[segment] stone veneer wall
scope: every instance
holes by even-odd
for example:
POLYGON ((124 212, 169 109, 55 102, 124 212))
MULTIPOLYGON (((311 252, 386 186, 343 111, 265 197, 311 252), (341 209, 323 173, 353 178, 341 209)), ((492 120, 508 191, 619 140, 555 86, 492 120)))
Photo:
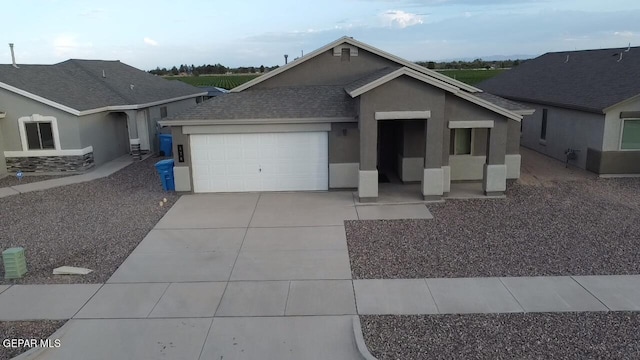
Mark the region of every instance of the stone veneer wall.
POLYGON ((59 156, 37 157, 6 157, 7 172, 14 172, 21 171, 26 173, 33 172, 81 172, 90 169, 94 164, 93 151, 84 155, 76 156, 59 156))

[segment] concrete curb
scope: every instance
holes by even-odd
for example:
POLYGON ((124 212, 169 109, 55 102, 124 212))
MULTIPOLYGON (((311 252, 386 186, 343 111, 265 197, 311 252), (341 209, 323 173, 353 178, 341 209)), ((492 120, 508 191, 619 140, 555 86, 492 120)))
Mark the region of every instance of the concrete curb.
MULTIPOLYGON (((48 350, 55 351, 55 348, 44 348, 36 347, 38 348, 33 348, 11 359, 14 360, 31 360, 40 358, 40 356, 45 354, 48 350)), ((51 339, 53 344, 53 340, 57 339, 61 339, 66 332, 70 322, 75 321, 72 319, 70 319, 65 322, 66 323, 53 333, 48 339, 51 339)), ((64 346, 64 344, 61 345, 64 346)))
POLYGON ((356 345, 361 356, 365 360, 377 360, 369 351, 366 345, 362 332, 360 320, 358 315, 354 315, 352 318, 353 328, 356 345))

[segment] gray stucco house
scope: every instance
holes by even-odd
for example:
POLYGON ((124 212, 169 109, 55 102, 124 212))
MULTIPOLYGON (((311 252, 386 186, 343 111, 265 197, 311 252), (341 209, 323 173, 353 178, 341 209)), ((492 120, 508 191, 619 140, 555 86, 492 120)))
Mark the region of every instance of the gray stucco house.
POLYGON ((640 174, 640 47, 629 48, 570 51, 549 53, 528 61, 515 68, 479 84, 480 88, 506 98, 516 101, 536 110, 534 115, 526 118, 522 124, 522 145, 565 162, 567 149, 577 149, 575 158, 569 163, 602 175, 640 174))
POLYGON ((143 151, 154 151, 158 120, 175 114, 196 104, 207 92, 181 82, 165 80, 117 61, 83 60, 70 60, 52 65, 0 65, 0 175, 7 172, 65 172, 82 171, 130 152, 130 139, 137 139, 143 151))
POLYGON ((334 188, 357 188, 360 201, 377 201, 379 179, 383 176, 397 178, 403 182, 420 182, 422 197, 439 198, 450 191, 451 180, 482 180, 485 192, 491 194, 505 192, 507 178, 518 178, 520 170, 519 135, 522 116, 532 112, 519 104, 497 97, 348 37, 343 37, 286 65, 231 90, 229 94, 209 100, 172 118, 159 122, 164 126, 171 126, 174 141, 176 189, 180 191, 212 192, 323 190, 334 188))

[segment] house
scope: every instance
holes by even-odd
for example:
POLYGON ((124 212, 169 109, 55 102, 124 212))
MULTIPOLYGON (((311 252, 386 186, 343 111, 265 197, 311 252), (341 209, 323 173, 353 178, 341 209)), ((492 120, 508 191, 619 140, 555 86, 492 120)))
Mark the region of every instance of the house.
POLYGON ((501 74, 478 85, 482 89, 508 99, 520 102, 536 110, 535 115, 525 119, 522 124, 522 145, 563 161, 569 156, 569 163, 602 175, 640 174, 640 80, 640 46, 627 48, 572 51, 548 53, 501 74))
POLYGON ((441 197, 450 190, 451 181, 462 180, 482 181, 486 194, 504 193, 507 178, 518 178, 520 169, 519 134, 521 117, 532 112, 519 104, 497 97, 348 37, 343 37, 323 47, 231 90, 229 94, 209 100, 174 117, 159 122, 163 126, 170 126, 174 141, 176 189, 180 191, 216 192, 322 190, 341 188, 357 188, 360 201, 377 201, 379 181, 390 177, 401 182, 421 182, 421 195, 428 199, 441 197))
POLYGON ((157 128, 156 122, 194 105, 208 93, 202 90, 180 82, 165 80, 117 61, 81 60, 74 59, 51 65, 0 65, 0 174, 8 172, 74 172, 86 170, 130 152, 130 139, 139 142, 142 151, 154 151, 157 128))

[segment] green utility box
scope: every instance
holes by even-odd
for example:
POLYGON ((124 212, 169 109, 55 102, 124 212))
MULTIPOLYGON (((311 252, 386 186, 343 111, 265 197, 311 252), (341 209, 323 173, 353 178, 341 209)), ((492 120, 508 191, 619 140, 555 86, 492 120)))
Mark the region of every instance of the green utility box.
POLYGON ((13 247, 15 248, 10 248, 2 252, 2 257, 4 266, 5 274, 5 279, 12 279, 21 278, 27 271, 26 260, 23 247, 13 247))

